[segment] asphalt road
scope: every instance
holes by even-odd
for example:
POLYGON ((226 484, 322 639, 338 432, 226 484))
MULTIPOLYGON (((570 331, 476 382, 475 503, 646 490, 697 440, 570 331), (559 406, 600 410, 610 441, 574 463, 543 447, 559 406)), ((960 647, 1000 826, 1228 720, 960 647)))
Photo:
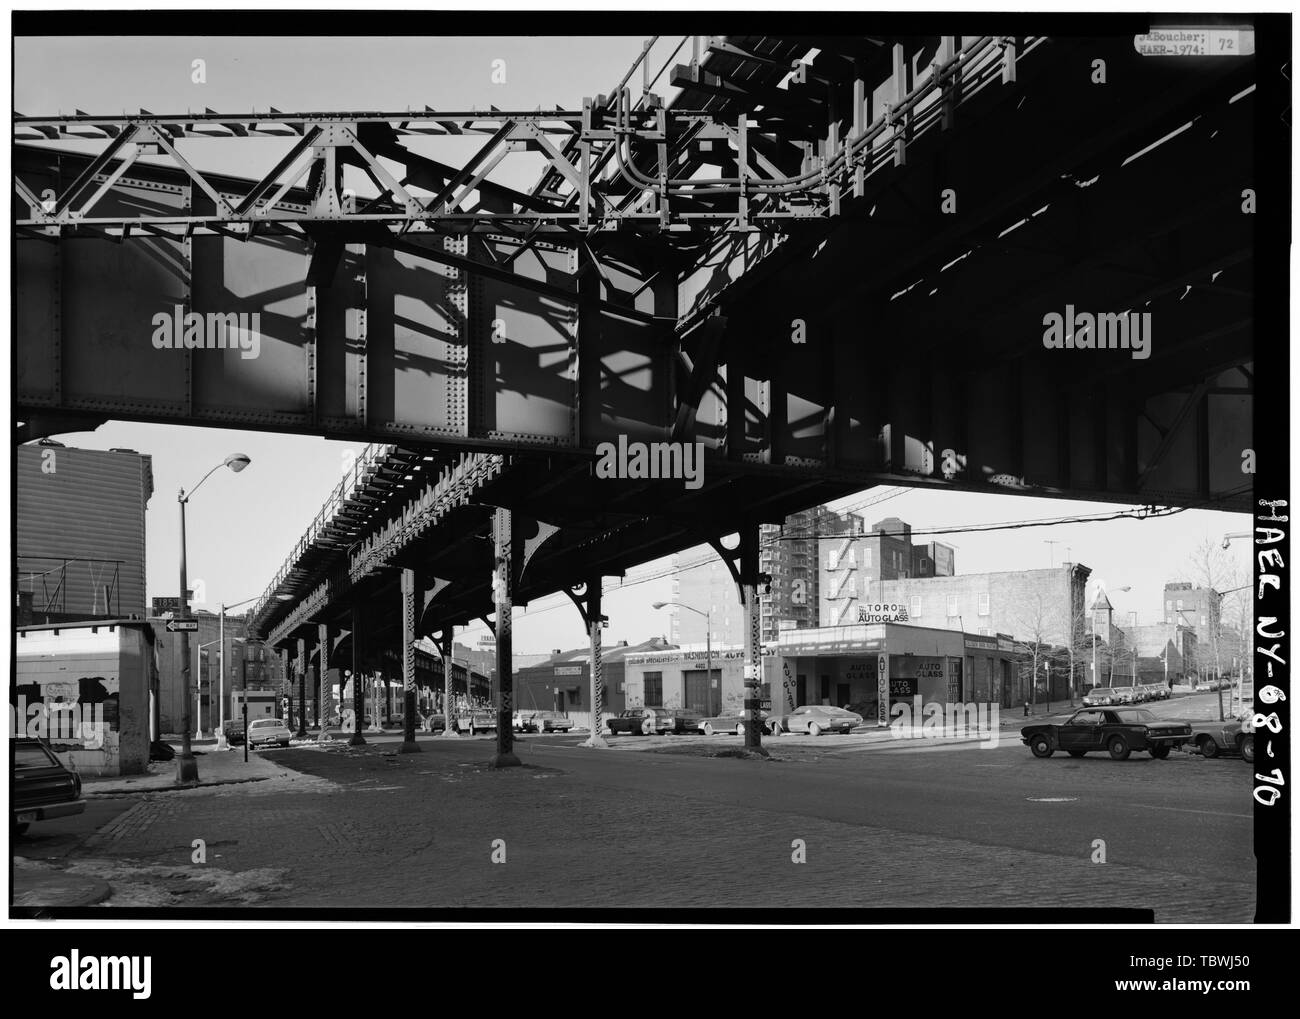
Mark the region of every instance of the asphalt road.
MULTIPOLYGON (((267 750, 267 756, 316 781, 266 782, 185 792, 164 792, 95 803, 80 820, 81 843, 62 852, 63 864, 110 876, 115 904, 423 906, 762 906, 1132 906, 1153 908, 1159 922, 1248 922, 1253 915, 1250 768, 1237 758, 1209 760, 1180 752, 1161 762, 1140 753, 1121 763, 1106 756, 1034 758, 1009 726, 999 747, 861 736, 782 737, 765 741, 775 758, 765 762, 707 755, 739 747, 737 737, 617 737, 612 752, 579 748, 583 736, 524 736, 515 742, 523 768, 496 772, 485 767, 495 747, 491 736, 447 741, 420 734, 421 754, 397 755, 398 735, 370 740, 365 748, 267 750), (196 837, 209 848, 204 864, 191 862, 196 837)), ((19 841, 25 855, 74 817, 19 841)))

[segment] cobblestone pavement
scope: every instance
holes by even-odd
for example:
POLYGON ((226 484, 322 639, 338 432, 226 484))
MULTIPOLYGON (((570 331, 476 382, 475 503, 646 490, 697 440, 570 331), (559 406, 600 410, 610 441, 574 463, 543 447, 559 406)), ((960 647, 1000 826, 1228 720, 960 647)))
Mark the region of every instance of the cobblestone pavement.
POLYGON ((1162 922, 1250 922, 1254 898, 1249 769, 1241 762, 1176 754, 1168 760, 1036 759, 1016 741, 985 751, 971 745, 858 748, 824 737, 814 753, 778 742, 775 761, 584 750, 561 738, 526 738, 515 745, 524 767, 495 772, 486 766, 495 746, 490 738, 441 741, 425 736, 420 754, 398 755, 394 744, 274 751, 276 761, 302 774, 297 780, 146 794, 96 832, 70 858, 69 868, 106 877, 115 890, 107 904, 398 907, 536 907, 1083 906, 1151 907, 1162 922), (204 841, 206 863, 192 863, 195 839, 204 841), (1093 862, 1103 841, 1106 863, 1093 862))

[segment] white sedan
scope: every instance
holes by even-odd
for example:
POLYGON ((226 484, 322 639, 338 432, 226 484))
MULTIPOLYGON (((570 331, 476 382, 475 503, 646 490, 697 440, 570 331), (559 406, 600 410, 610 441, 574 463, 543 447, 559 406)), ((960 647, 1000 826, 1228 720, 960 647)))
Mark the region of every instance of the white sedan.
POLYGON ((250 747, 255 748, 260 746, 264 747, 273 744, 283 747, 289 747, 292 734, 280 718, 264 718, 251 721, 248 728, 248 742, 250 747))

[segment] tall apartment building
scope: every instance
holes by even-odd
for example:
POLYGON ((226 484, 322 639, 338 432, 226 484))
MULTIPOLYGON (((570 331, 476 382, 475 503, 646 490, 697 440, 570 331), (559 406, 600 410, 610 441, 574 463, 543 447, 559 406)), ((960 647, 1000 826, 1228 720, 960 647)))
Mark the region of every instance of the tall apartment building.
MULTIPOLYGON (((766 591, 759 592, 761 640, 765 644, 777 642, 781 630, 811 628, 819 625, 819 590, 818 551, 819 535, 846 533, 862 528, 860 518, 817 507, 788 516, 783 524, 760 526, 760 571, 772 578, 766 591)), ((675 573, 671 599, 711 615, 712 641, 716 646, 745 646, 745 616, 729 571, 715 556, 702 564, 686 567, 687 563, 702 557, 687 552, 673 557, 675 573)), ((705 644, 706 617, 676 605, 671 607, 668 640, 677 645, 705 644)))
POLYGON ((854 517, 838 536, 826 534, 818 540, 818 586, 820 597, 819 626, 845 625, 858 622, 858 609, 862 604, 892 601, 884 595, 884 585, 890 581, 951 576, 955 573, 955 551, 949 546, 935 542, 916 544, 912 542, 910 525, 894 516, 873 524, 867 532, 860 517, 854 517))

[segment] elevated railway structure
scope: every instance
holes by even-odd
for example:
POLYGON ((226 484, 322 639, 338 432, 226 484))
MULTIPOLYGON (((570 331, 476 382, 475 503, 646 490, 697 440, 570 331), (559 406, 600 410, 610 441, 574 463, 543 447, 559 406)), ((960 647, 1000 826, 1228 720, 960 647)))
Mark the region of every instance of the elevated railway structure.
POLYGON ((294 432, 372 442, 295 548, 253 614, 253 626, 287 651, 350 632, 354 670, 366 670, 397 645, 411 690, 415 637, 437 633, 450 654, 452 627, 495 613, 500 685, 498 762, 510 763, 510 605, 567 590, 591 627, 594 695, 599 695, 600 579, 677 550, 738 532, 738 548, 722 548, 750 618, 747 744, 758 747, 758 525, 877 483, 1155 505, 1245 509, 1251 488, 1239 465, 1252 433, 1254 57, 1182 61, 1142 57, 1131 38, 737 36, 684 38, 662 73, 679 92, 664 102, 648 53, 615 89, 569 110, 15 116, 17 395, 21 439, 118 418, 294 432), (698 479, 643 477, 625 462, 611 479, 600 462, 638 442, 653 456, 702 451, 698 479), (194 155, 279 138, 279 154, 254 176, 205 172, 194 155), (546 167, 531 188, 501 184, 503 169, 524 153, 546 167), (428 153, 468 138, 482 143, 457 164, 428 153), (1126 326, 1126 346, 1097 350, 1104 323, 1126 326))

